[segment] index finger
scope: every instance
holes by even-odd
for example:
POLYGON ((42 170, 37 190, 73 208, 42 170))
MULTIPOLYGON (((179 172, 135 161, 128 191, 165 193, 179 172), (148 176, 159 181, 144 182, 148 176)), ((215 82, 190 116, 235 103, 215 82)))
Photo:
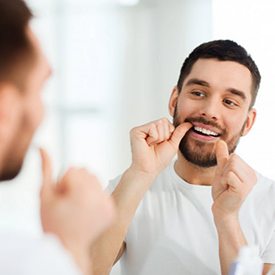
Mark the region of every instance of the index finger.
POLYGON ((52 185, 52 170, 51 163, 50 159, 48 155, 44 149, 40 148, 41 161, 42 167, 42 184, 41 191, 43 191, 47 188, 51 187, 52 185))

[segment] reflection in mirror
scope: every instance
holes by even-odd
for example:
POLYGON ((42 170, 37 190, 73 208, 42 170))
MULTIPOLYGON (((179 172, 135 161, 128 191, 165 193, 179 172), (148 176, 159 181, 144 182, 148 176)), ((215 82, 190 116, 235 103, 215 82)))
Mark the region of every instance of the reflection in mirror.
MULTIPOLYGON (((53 66, 54 76, 48 84, 44 95, 47 106, 47 116, 38 134, 35 138, 35 142, 45 144, 53 158, 56 174, 71 164, 85 166, 97 173, 106 187, 109 179, 114 177, 129 165, 131 159, 128 132, 132 127, 154 119, 168 115, 167 104, 172 88, 176 83, 181 65, 186 56, 196 45, 209 40, 220 38, 230 38, 245 46, 257 62, 263 77, 258 99, 256 105, 258 112, 257 121, 252 131, 239 146, 238 151, 243 158, 264 175, 275 178, 275 146, 272 147, 275 129, 269 126, 273 116, 274 89, 273 68, 275 57, 273 47, 275 40, 275 34, 270 28, 275 25, 274 18, 275 7, 273 1, 266 1, 263 5, 262 1, 188 0, 127 0, 83 0, 79 1, 69 0, 28 0, 36 15, 33 26, 39 35, 45 50, 53 66)), ((12 188, 16 189, 19 185, 10 186, 8 191, 4 186, 0 186, 3 191, 2 196, 18 203, 9 207, 10 215, 0 221, 7 227, 15 225, 23 230, 39 232, 39 225, 33 217, 37 215, 34 197, 37 191, 36 182, 40 175, 37 169, 33 169, 33 159, 37 160, 37 153, 30 151, 24 170, 17 181, 24 181, 26 177, 34 179, 22 191, 25 199, 17 198, 12 188), (25 219, 18 219, 17 206, 24 214, 25 219)), ((5 214, 5 209, 0 209, 5 214)))

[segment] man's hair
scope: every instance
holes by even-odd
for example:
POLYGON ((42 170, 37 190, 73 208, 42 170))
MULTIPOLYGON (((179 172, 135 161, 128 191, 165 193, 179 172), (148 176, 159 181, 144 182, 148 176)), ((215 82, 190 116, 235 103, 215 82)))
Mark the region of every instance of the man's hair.
POLYGON ((261 76, 256 64, 251 57, 243 47, 239 45, 235 42, 230 40, 214 40, 200 45, 191 52, 189 56, 185 60, 181 69, 180 74, 177 85, 178 91, 180 92, 182 88, 185 79, 191 71, 194 64, 198 59, 216 59, 222 61, 233 61, 243 65, 248 68, 251 74, 252 78, 252 89, 251 93, 252 97, 250 108, 254 105, 259 87, 260 86, 261 76))
POLYGON ((34 51, 27 34, 27 27, 32 16, 32 14, 23 0, 0 0, 0 82, 11 82, 21 88, 24 83, 24 79, 30 68, 30 67, 34 60, 34 51))

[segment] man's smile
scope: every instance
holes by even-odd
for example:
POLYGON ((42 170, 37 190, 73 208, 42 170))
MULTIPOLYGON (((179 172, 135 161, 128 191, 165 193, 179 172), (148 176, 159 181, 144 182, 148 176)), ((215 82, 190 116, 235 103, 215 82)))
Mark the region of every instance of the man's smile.
POLYGON ((218 139, 223 133, 223 131, 222 131, 216 127, 202 123, 198 122, 192 122, 193 126, 190 130, 190 134, 193 138, 205 141, 214 141, 218 139))

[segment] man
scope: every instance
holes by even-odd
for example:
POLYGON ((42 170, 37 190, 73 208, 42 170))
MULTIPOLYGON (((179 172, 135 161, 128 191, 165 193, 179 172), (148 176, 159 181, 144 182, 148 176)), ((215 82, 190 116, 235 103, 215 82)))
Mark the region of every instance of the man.
MULTIPOLYGON (((56 184, 52 178, 49 158, 45 151, 41 149, 43 172, 43 182, 41 192, 41 218, 44 231, 56 235, 58 239, 49 234, 41 239, 34 239, 23 235, 19 232, 8 232, 0 231, 0 273, 5 275, 18 274, 36 275, 40 274, 91 274, 90 251, 91 245, 95 240, 110 224, 114 215, 113 203, 108 196, 104 194, 97 179, 84 169, 71 168, 56 184)), ((50 68, 37 40, 29 26, 29 22, 32 16, 26 4, 21 0, 0 0, 0 180, 6 180, 14 178, 18 173, 22 165, 23 159, 31 141, 32 137, 42 118, 43 112, 41 93, 42 86, 50 74, 50 68)))
POLYGON ((165 118, 134 128, 131 132, 132 164, 122 176, 120 181, 113 182, 109 189, 114 190, 112 195, 118 207, 118 218, 114 226, 106 232, 94 247, 94 274, 108 274, 113 264, 123 255, 121 262, 122 274, 135 275, 181 275, 199 275, 228 274, 231 263, 235 260, 241 247, 248 244, 255 244, 259 246, 259 254, 264 263, 263 275, 267 273, 275 262, 275 184, 257 173, 234 152, 241 136, 246 135, 253 126, 256 116, 256 111, 253 107, 260 84, 260 74, 256 65, 252 59, 242 47, 230 40, 218 40, 202 44, 194 50, 184 62, 177 85, 172 92, 169 103, 169 110, 173 120, 173 125, 165 118), (178 151, 178 159, 171 160, 178 151))

